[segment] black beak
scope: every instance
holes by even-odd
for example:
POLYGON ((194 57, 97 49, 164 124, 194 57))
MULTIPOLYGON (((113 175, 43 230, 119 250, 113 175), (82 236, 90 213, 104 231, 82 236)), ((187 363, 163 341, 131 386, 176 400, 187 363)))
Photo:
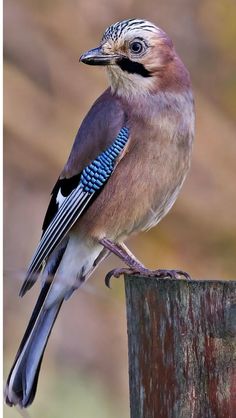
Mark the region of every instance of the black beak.
POLYGON ((99 47, 90 50, 81 55, 80 60, 82 62, 89 65, 104 65, 102 66, 109 65, 114 65, 120 57, 118 54, 106 54, 103 52, 101 47, 99 47))

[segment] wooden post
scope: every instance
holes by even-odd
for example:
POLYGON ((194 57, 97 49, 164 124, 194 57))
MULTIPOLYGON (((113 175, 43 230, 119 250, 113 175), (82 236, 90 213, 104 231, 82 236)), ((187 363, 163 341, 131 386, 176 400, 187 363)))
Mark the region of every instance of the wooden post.
POLYGON ((125 276, 125 283, 127 310, 129 361, 130 400, 131 418, 236 418, 236 281, 191 281, 125 276))

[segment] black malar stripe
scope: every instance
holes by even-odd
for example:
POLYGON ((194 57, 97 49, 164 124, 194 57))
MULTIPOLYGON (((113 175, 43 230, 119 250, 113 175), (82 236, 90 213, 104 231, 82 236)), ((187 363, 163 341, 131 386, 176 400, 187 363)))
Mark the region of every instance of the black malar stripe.
POLYGON ((134 74, 138 74, 144 77, 151 77, 151 73, 145 68, 143 64, 133 61, 127 58, 121 58, 118 62, 117 60, 117 65, 124 71, 134 74))

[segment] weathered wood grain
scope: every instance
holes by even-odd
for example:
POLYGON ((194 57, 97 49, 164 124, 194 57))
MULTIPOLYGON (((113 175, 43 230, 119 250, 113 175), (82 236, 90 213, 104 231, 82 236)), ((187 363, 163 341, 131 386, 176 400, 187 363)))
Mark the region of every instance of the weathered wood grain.
POLYGON ((193 281, 147 278, 128 276, 125 279, 128 331, 131 418, 236 418, 236 282, 230 281, 193 281))

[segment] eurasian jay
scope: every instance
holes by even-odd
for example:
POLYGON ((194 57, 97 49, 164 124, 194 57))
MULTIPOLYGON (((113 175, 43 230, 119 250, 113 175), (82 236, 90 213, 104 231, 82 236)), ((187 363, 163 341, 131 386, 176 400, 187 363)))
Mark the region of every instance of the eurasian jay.
MULTIPOLYGON (((7 404, 27 407, 34 399, 41 362, 50 333, 63 301, 84 283, 103 259, 113 252, 127 264, 130 270, 143 275, 175 276, 180 272, 159 270, 152 272, 145 268, 123 244, 126 239, 140 231, 145 231, 154 226, 166 215, 176 200, 189 168, 194 132, 194 108, 189 73, 176 53, 171 40, 164 31, 148 21, 140 19, 130 19, 113 24, 106 30, 98 47, 83 54, 79 60, 85 64, 106 66, 111 86, 96 100, 79 128, 68 160, 53 190, 43 225, 41 239, 29 267, 26 278, 20 292, 21 297, 32 287, 38 276, 42 276, 42 288, 7 381, 5 396, 7 404)), ((118 276, 126 269, 116 269, 107 276, 107 285, 111 274, 118 276)))

